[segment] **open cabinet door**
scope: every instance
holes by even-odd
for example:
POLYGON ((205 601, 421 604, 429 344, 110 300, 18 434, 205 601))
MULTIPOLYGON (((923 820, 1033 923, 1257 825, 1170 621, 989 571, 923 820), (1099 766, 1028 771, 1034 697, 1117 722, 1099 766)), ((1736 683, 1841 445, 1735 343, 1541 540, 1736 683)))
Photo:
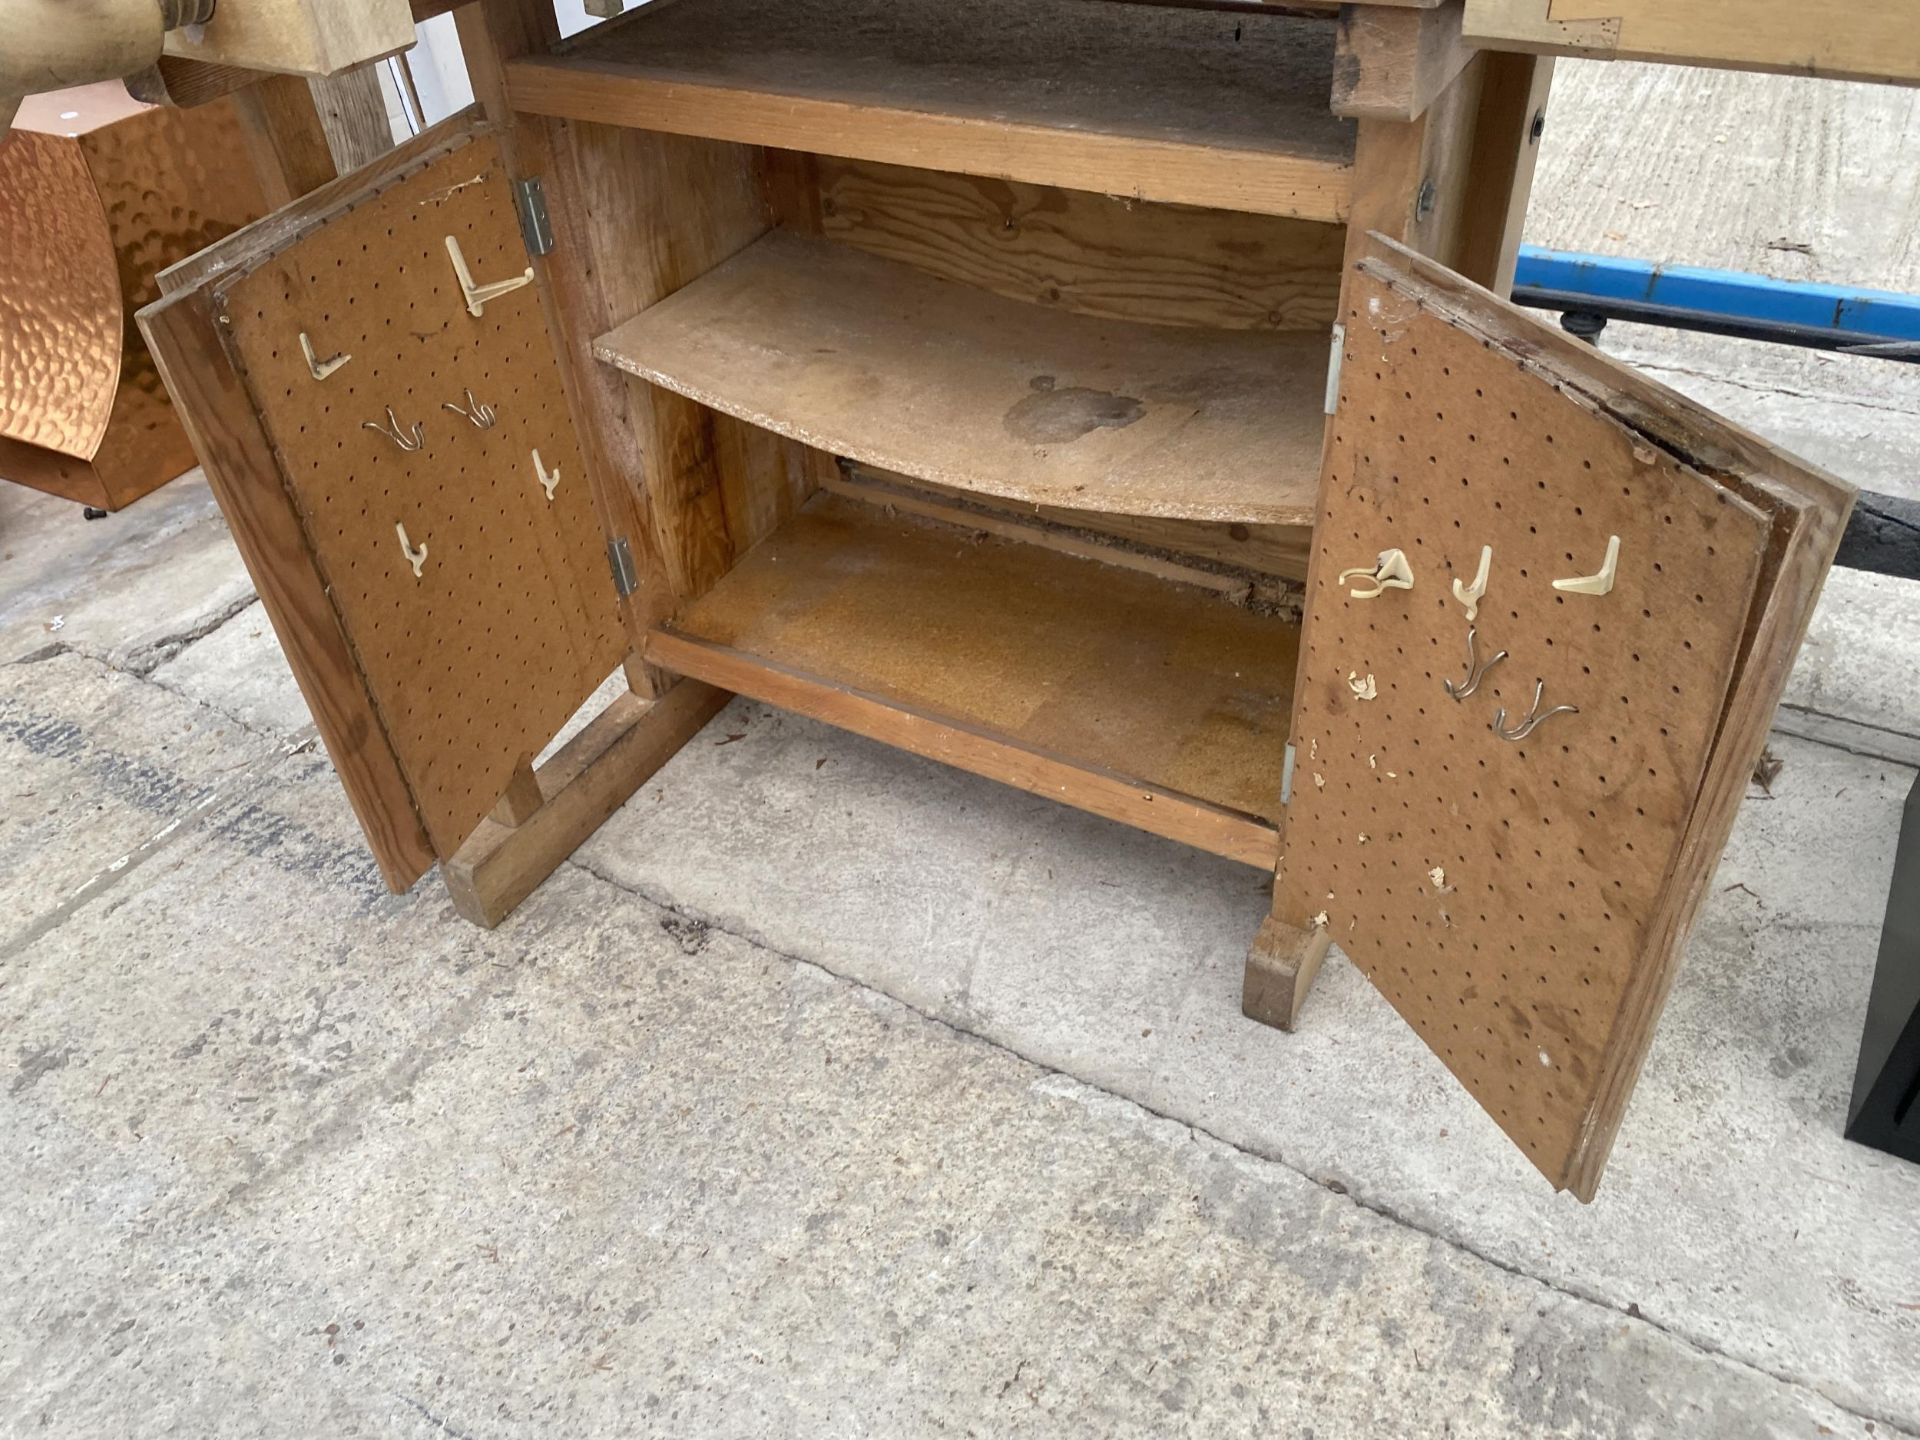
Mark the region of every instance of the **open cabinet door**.
POLYGON ((386 880, 398 890, 456 851, 519 786, 525 807, 529 763, 629 652, 626 625, 497 137, 474 119, 459 116, 368 167, 243 230, 162 277, 167 296, 141 314, 145 332, 386 880))
POLYGON ((1852 492, 1421 257, 1374 235, 1347 280, 1344 351, 1315 534, 1293 735, 1297 757, 1275 913, 1287 923, 1328 932, 1554 1185, 1592 1198, 1676 968, 1684 938, 1726 839, 1851 505, 1852 492), (1380 587, 1370 575, 1385 550, 1403 551, 1412 588, 1380 587), (1468 616, 1487 550, 1483 594, 1468 616))

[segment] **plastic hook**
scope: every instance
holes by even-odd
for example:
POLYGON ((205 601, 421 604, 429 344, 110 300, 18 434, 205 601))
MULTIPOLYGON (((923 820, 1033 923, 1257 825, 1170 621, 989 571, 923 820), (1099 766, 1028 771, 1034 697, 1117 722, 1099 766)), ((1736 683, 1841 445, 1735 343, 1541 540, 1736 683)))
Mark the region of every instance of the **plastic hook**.
POLYGON ((536 276, 530 265, 520 274, 505 280, 482 285, 475 282, 456 237, 449 235, 444 240, 469 314, 480 318, 486 304, 506 294, 532 283, 536 276))
POLYGON ((558 467, 550 472, 543 465, 538 450, 534 449, 531 453, 537 479, 545 494, 546 499, 551 502, 554 496, 554 492, 561 478, 561 473, 558 467))
POLYGON ((1483 546, 1474 580, 1469 585, 1456 578, 1453 583, 1453 593, 1456 600, 1464 605, 1469 622, 1477 620, 1478 606, 1488 589, 1492 556, 1491 546, 1483 546))
POLYGON ((298 336, 301 351, 314 381, 322 381, 350 361, 351 355, 343 352, 325 360, 318 359, 311 341, 304 330, 298 336))
POLYGON ((1337 585, 1343 586, 1356 577, 1367 577, 1374 582, 1370 590, 1350 590, 1350 599, 1369 600, 1377 597, 1389 588, 1411 590, 1414 585, 1414 576, 1404 551, 1394 548, 1381 552, 1374 566, 1350 569, 1341 573, 1336 580, 1337 585))
POLYGON ((428 546, 423 542, 416 548, 411 544, 403 523, 397 522, 395 527, 400 545, 416 579, 421 578, 423 569, 428 553, 428 546))
POLYGON ((1610 537, 1601 571, 1597 575, 1554 580, 1553 589, 1563 592, 1605 596, 1612 590, 1616 581, 1621 544, 1621 539, 1617 534, 1610 537))

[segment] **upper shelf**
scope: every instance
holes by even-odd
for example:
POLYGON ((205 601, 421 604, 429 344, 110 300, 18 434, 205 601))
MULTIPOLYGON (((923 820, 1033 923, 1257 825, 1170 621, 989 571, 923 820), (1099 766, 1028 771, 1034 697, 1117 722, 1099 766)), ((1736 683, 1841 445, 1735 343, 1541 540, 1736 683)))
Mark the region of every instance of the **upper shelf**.
POLYGON ((718 410, 832 452, 934 482, 1027 502, 1114 513, 1262 524, 1311 525, 1318 487, 1328 350, 1324 333, 1228 331, 1101 319, 1014 301, 818 238, 774 230, 723 264, 594 342, 598 358, 718 410))
POLYGON ((524 112, 1182 203, 1334 222, 1348 216, 1355 126, 1330 114, 1335 30, 1325 19, 1096 0, 654 0, 627 18, 590 32, 563 53, 508 65, 511 104, 524 112))

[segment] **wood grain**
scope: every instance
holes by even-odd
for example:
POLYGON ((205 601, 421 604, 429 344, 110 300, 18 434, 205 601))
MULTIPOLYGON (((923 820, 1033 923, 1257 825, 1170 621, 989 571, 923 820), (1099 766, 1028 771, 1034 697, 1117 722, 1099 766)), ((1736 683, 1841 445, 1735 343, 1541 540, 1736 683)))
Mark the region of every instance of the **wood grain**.
POLYGON ((1025 501, 1130 514, 1273 524, 1302 524, 1311 514, 1324 428, 1326 345, 1320 336, 1136 325, 1057 313, 1008 301, 825 241, 778 231, 595 342, 595 354, 610 364, 707 405, 825 450, 935 481, 1025 501))
POLYGON ((165 54, 183 59, 310 76, 327 76, 409 46, 415 41, 413 16, 407 0, 250 0, 244 4, 219 4, 209 22, 166 32, 165 54))
POLYGON ((1665 0, 1467 0, 1465 31, 1470 39, 1490 45, 1593 58, 1650 60, 1901 84, 1920 83, 1920 31, 1910 5, 1861 3, 1857 0, 1698 0, 1682 5, 1665 0))
POLYGON ((758 682, 708 669, 662 635, 734 653, 1039 754, 1266 823, 1276 811, 1295 656, 1295 626, 1228 603, 1212 593, 1028 545, 882 513, 869 506, 822 494, 649 642, 651 657, 727 688, 759 695, 758 682))
POLYGON ((210 281, 334 600, 439 854, 450 856, 504 793, 522 756, 538 752, 629 650, 539 297, 531 286, 496 297, 475 317, 464 303, 444 242, 454 236, 475 275, 487 281, 524 272, 528 260, 493 136, 483 133, 326 219, 293 244, 210 281), (316 381, 296 340, 305 332, 319 355, 352 357, 337 373, 316 381), (418 425, 425 442, 410 452, 379 431, 390 408, 402 429, 418 425), (395 526, 429 554, 417 575, 405 561, 395 526), (490 405, 495 421, 483 429, 445 406, 490 405), (550 498, 536 478, 533 453, 559 480, 550 498))
POLYGON ((685 681, 651 702, 631 694, 619 696, 536 772, 542 802, 515 827, 491 818, 482 822, 444 868, 448 894, 459 915, 488 929, 497 925, 588 838, 730 700, 728 692, 685 681))
POLYGON ((771 660, 663 630, 649 640, 648 656, 663 665, 854 733, 1060 803, 1262 869, 1272 869, 1278 854, 1277 834, 1270 825, 1118 773, 1107 772, 1080 761, 1035 750, 1029 746, 891 698, 861 693, 832 679, 771 660))
POLYGON ((1345 218, 1352 153, 1352 125, 1327 113, 1334 36, 1322 20, 1078 0, 988 0, 960 9, 930 0, 711 0, 697 6, 650 7, 591 33, 560 56, 515 61, 507 72, 514 106, 533 113, 1176 202, 1333 221, 1345 218))
POLYGON ((865 251, 1017 300, 1078 314, 1141 322, 1232 329, 1328 331, 1336 315, 1344 234, 1338 226, 1259 215, 1127 201, 1108 195, 953 173, 823 157, 817 163, 821 234, 865 251))
POLYGON ((395 892, 406 890, 436 859, 388 735, 369 694, 306 538, 300 517, 281 481, 272 446, 260 423, 258 409, 224 344, 209 296, 191 290, 159 300, 140 312, 140 323, 252 579, 384 879, 395 892))
POLYGON ((1460 36, 1464 0, 1449 0, 1437 8, 1414 10, 1355 5, 1343 8, 1339 23, 1331 110, 1336 115, 1385 120, 1411 121, 1419 118, 1473 56, 1476 50, 1460 36))

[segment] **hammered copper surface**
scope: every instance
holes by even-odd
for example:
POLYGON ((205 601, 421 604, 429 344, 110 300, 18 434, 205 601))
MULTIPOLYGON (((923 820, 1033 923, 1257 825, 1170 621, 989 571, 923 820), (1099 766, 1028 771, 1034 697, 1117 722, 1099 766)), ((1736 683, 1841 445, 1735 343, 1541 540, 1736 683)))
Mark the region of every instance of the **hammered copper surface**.
POLYGON ((158 271, 266 213, 266 199, 249 160, 237 110, 227 99, 190 110, 141 107, 117 117, 79 91, 46 98, 35 123, 61 124, 61 115, 76 112, 77 134, 16 132, 0 149, 0 439, 19 443, 6 449, 7 476, 112 507, 124 503, 191 465, 191 454, 134 320, 135 310, 156 296, 158 271), (22 446, 50 452, 32 463, 22 446), (90 468, 98 493, 80 483, 90 468))
POLYGON ((0 434, 76 456, 91 457, 105 431, 119 373, 123 327, 116 268, 108 228, 83 154, 75 140, 17 131, 0 148, 0 434))

